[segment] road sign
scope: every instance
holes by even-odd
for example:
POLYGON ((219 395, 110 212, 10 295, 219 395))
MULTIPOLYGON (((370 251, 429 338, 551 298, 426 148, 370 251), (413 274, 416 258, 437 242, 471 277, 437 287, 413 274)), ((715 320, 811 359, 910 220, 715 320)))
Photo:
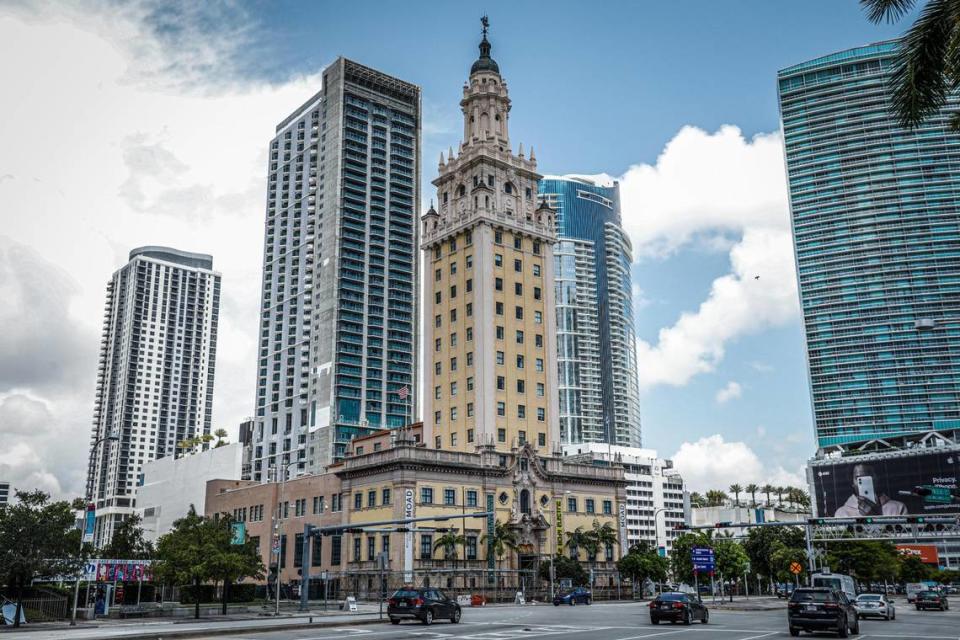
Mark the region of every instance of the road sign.
POLYGON ((245 522, 233 522, 231 525, 232 532, 231 545, 243 545, 246 541, 246 537, 245 522))
POLYGON ((802 573, 803 569, 802 565, 798 562, 791 562, 789 568, 790 572, 796 575, 802 573))
POLYGON ((713 548, 701 547, 693 547, 691 550, 691 561, 695 572, 711 572, 715 570, 715 560, 713 548))

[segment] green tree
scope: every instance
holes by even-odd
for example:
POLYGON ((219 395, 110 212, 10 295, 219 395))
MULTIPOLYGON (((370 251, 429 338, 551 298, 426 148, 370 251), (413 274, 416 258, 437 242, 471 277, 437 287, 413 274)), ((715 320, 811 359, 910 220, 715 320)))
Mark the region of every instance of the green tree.
POLYGON ((502 571, 502 560, 507 550, 514 551, 518 548, 519 540, 516 532, 509 528, 498 520, 495 523, 493 535, 483 534, 481 538, 481 544, 487 544, 491 546, 498 563, 498 571, 502 571))
POLYGON ((750 483, 745 487, 746 492, 750 494, 751 498, 750 506, 756 506, 756 500, 755 496, 758 491, 760 491, 760 487, 754 483, 750 483))
POLYGON ((15 503, 0 507, 0 576, 4 577, 11 588, 16 590, 17 600, 13 626, 18 628, 22 610, 23 590, 35 578, 77 574, 90 548, 80 551, 80 531, 76 528, 75 518, 70 502, 64 501, 50 502, 49 494, 38 491, 15 491, 15 503))
POLYGON ((540 565, 539 575, 542 580, 550 581, 550 564, 555 563, 555 571, 554 576, 555 580, 570 579, 574 586, 582 586, 587 584, 589 580, 588 576, 582 565, 576 560, 567 556, 561 555, 556 555, 552 559, 544 561, 540 565))
POLYGON ((720 538, 714 540, 713 546, 715 557, 716 570, 726 579, 737 582, 744 574, 749 563, 749 559, 745 551, 740 543, 730 538, 720 538))
POLYGON ((642 593, 643 584, 648 580, 656 582, 663 582, 667 580, 667 572, 669 568, 669 561, 664 557, 660 556, 656 549, 648 542, 641 541, 631 547, 626 555, 617 561, 617 567, 621 575, 629 577, 635 592, 639 584, 642 593))
POLYGON ((220 580, 223 586, 221 597, 222 614, 226 616, 230 589, 235 582, 243 578, 250 577, 259 579, 263 577, 263 568, 257 543, 247 538, 242 545, 234 545, 232 525, 235 521, 231 515, 224 513, 217 518, 205 520, 204 526, 208 529, 211 540, 210 545, 215 551, 207 558, 207 570, 211 579, 220 580))
POLYGON ((706 506, 716 507, 717 506, 722 506, 730 497, 724 492, 720 490, 708 490, 706 493, 706 506))
POLYGON ((743 547, 749 559, 752 572, 756 573, 767 579, 779 579, 778 575, 783 568, 781 559, 776 565, 772 560, 774 551, 781 548, 791 549, 796 551, 780 555, 805 556, 805 540, 804 533, 800 528, 790 527, 753 527, 748 530, 746 539, 743 543, 743 547))
POLYGON ((743 487, 739 484, 733 484, 727 489, 734 494, 735 500, 734 504, 737 506, 739 505, 740 501, 739 497, 741 492, 743 491, 743 487))
POLYGON ((690 495, 690 503, 692 508, 701 508, 707 506, 707 502, 704 496, 698 492, 692 492, 690 495))
POLYGON ((217 441, 215 444, 215 449, 228 444, 227 439, 228 433, 224 428, 219 428, 213 432, 215 437, 216 435, 217 441))
POLYGON ((899 580, 906 583, 913 582, 921 582, 930 578, 931 572, 931 568, 918 557, 913 555, 900 556, 899 569, 899 580))
POLYGON ((766 484, 762 487, 761 491, 765 494, 766 498, 766 505, 769 506, 771 505, 771 494, 775 492, 776 488, 770 484, 766 484))
POLYGON ((900 565, 897 550, 892 542, 850 540, 829 543, 826 556, 827 564, 833 571, 850 574, 862 582, 872 582, 895 579, 900 565))
POLYGON ((142 520, 138 514, 132 514, 126 518, 116 527, 109 543, 100 550, 100 557, 118 559, 148 559, 153 556, 154 550, 152 543, 144 538, 144 533, 141 526, 142 520))
MULTIPOLYGON (((899 49, 894 65, 892 79, 893 89, 892 102, 893 110, 902 126, 913 128, 918 126, 929 117, 936 114, 946 104, 947 98, 960 84, 960 13, 954 0, 929 0, 909 30, 900 38, 899 49)), ((875 23, 898 21, 917 4, 917 0, 861 0, 861 4, 866 8, 869 20, 875 23)), ((960 129, 960 113, 953 113, 949 123, 955 131, 960 129)))
POLYGON ((712 532, 691 532, 679 535, 674 541, 670 559, 672 571, 675 579, 693 585, 693 568, 691 558, 691 548, 696 547, 713 547, 712 532))
POLYGON ((782 505, 783 501, 783 495, 786 489, 782 486, 778 486, 773 490, 777 495, 778 500, 777 501, 777 506, 778 508, 782 505))

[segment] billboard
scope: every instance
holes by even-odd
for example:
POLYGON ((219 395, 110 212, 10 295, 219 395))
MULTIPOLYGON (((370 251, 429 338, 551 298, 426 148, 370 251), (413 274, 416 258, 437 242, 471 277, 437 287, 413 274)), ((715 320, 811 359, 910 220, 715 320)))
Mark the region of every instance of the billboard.
POLYGON ((953 496, 960 474, 960 450, 952 447, 948 450, 927 450, 916 453, 905 451, 890 455, 877 454, 829 460, 817 460, 810 463, 809 471, 813 491, 812 498, 818 517, 854 517, 874 515, 894 516, 912 514, 954 513, 960 510, 960 499, 953 496), (920 486, 928 495, 922 496, 910 493, 920 486))
POLYGON ((938 551, 936 545, 906 544, 899 544, 895 546, 899 553, 904 556, 917 556, 924 564, 939 565, 939 560, 938 551))

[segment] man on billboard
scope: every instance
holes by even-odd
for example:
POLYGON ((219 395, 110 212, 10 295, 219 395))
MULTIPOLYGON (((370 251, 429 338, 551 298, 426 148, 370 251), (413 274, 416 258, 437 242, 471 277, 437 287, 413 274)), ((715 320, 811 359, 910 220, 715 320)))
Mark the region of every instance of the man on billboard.
POLYGON ((880 515, 897 516, 907 514, 907 509, 904 503, 892 499, 885 494, 877 491, 876 487, 879 487, 878 477, 872 466, 865 464, 858 464, 853 467, 852 481, 853 493, 835 512, 834 517, 854 517, 872 515, 880 515))

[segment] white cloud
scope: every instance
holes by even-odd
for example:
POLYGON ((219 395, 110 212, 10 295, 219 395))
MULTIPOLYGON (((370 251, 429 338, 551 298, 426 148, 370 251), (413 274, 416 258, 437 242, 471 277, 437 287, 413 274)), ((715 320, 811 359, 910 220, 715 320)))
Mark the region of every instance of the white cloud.
POLYGON ((320 88, 319 75, 309 75, 274 84, 239 77, 239 53, 248 43, 248 26, 241 11, 208 4, 113 3, 89 1, 78 4, 12 5, 0 7, 0 53, 19 62, 0 66, 0 81, 10 99, 0 100, 0 215, 8 240, 0 241, 0 369, 0 430, 9 435, 0 464, 0 476, 23 488, 40 487, 68 497, 83 493, 105 284, 133 246, 159 244, 212 254, 223 279, 213 423, 235 434, 237 424, 253 409, 267 145, 279 120, 320 88), (41 404, 48 429, 23 433, 37 422, 41 404))
POLYGON ((747 140, 737 127, 725 126, 712 134, 693 127, 685 127, 668 143, 654 165, 634 165, 620 178, 624 226, 631 235, 637 259, 663 259, 689 245, 701 250, 729 252, 731 272, 715 279, 706 298, 695 311, 683 312, 671 326, 661 328, 655 342, 637 341, 639 377, 642 389, 664 384, 683 387, 694 375, 712 372, 724 357, 728 344, 741 337, 797 319, 798 307, 780 134, 762 134, 747 140))
POLYGON ((724 404, 731 400, 740 398, 742 394, 742 387, 737 381, 729 381, 725 387, 717 391, 715 398, 716 402, 720 404, 724 404))
POLYGON ((744 486, 752 482, 760 485, 789 486, 803 487, 805 483, 801 468, 791 472, 778 465, 765 465, 746 442, 726 442, 720 433, 698 439, 696 442, 684 442, 672 457, 674 464, 686 483, 689 490, 703 492, 710 489, 725 489, 736 482, 744 486))

